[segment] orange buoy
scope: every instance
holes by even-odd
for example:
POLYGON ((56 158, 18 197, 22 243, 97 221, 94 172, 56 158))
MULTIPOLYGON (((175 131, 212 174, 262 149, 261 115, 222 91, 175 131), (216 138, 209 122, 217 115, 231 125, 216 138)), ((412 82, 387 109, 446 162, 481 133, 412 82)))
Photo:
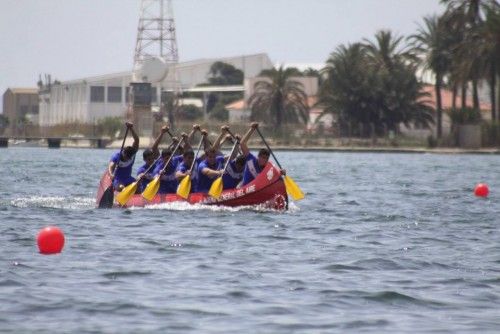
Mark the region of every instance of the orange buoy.
POLYGON ((55 254, 61 252, 63 248, 65 240, 63 232, 58 228, 54 226, 48 226, 39 231, 37 238, 37 243, 41 254, 55 254))
POLYGON ((474 192, 476 196, 481 197, 487 197, 489 193, 489 189, 486 183, 480 183, 476 185, 474 192))

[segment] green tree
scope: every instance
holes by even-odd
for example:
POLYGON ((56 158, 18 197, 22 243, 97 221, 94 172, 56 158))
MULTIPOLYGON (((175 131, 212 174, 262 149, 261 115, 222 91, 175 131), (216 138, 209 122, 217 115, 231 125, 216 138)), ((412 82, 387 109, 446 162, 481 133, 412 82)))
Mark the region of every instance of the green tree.
POLYGON ((413 43, 415 52, 421 56, 424 70, 431 70, 435 76, 436 109, 437 113, 437 138, 442 138, 442 98, 441 91, 443 87, 445 74, 450 70, 449 64, 451 56, 449 39, 447 39, 447 32, 444 23, 436 16, 429 16, 424 18, 424 25, 419 27, 417 34, 410 36, 409 39, 413 43))
POLYGON ((376 99, 375 88, 378 84, 374 71, 371 67, 367 66, 367 60, 366 49, 359 43, 346 46, 341 45, 331 54, 326 63, 326 67, 321 72, 326 78, 323 84, 320 88, 318 101, 317 105, 323 108, 323 113, 319 116, 318 120, 328 114, 335 115, 340 125, 341 129, 352 128, 359 124, 363 124, 367 125, 373 123, 380 124, 380 118, 376 108, 376 99))
POLYGON ((208 84, 211 85, 221 86, 228 85, 242 85, 243 83, 244 75, 243 71, 240 70, 233 66, 233 65, 218 61, 218 62, 213 63, 208 74, 208 84))
POLYGON ((229 118, 229 113, 227 109, 224 108, 226 104, 220 101, 214 106, 214 107, 211 111, 209 117, 212 119, 220 121, 227 121, 229 118))
POLYGON ((318 80, 318 85, 321 86, 323 82, 323 77, 320 71, 310 67, 308 68, 302 72, 303 77, 304 76, 311 77, 316 77, 318 80))
POLYGON ((122 129, 123 129, 123 119, 120 117, 107 117, 98 121, 98 125, 100 130, 100 133, 109 136, 113 141, 116 137, 118 132, 119 134, 122 129))
POLYGON ((255 83, 254 88, 254 92, 247 102, 252 110, 251 119, 261 121, 270 122, 279 129, 284 124, 302 123, 306 125, 309 119, 307 100, 307 96, 302 83, 292 78, 301 76, 300 71, 295 68, 285 68, 281 66, 277 69, 264 70, 260 75, 264 79, 255 83))
POLYGON ((427 94, 423 92, 422 85, 415 76, 416 66, 410 61, 415 57, 406 51, 400 51, 398 45, 402 39, 392 39, 391 33, 381 33, 376 35, 376 43, 358 43, 347 46, 340 46, 332 53, 327 61, 327 65, 322 72, 326 76, 325 81, 320 90, 318 105, 325 109, 321 116, 330 113, 336 115, 341 128, 349 127, 355 130, 361 125, 364 131, 357 134, 364 136, 371 134, 367 129, 375 128, 376 133, 381 133, 386 129, 399 131, 399 125, 429 127, 433 122, 433 110, 429 103, 427 94))
POLYGON ((466 108, 466 92, 467 82, 471 81, 472 85, 473 107, 479 110, 479 98, 478 89, 479 81, 484 78, 487 59, 485 59, 485 54, 481 55, 477 53, 475 47, 485 41, 478 33, 483 25, 485 20, 485 12, 487 8, 498 8, 498 3, 494 0, 442 0, 440 1, 447 6, 446 13, 442 16, 452 23, 453 29, 449 32, 455 35, 458 31, 462 36, 462 40, 454 47, 453 68, 455 77, 459 78, 462 84, 462 108, 466 108))
POLYGON ((0 134, 2 134, 9 125, 9 120, 5 115, 1 114, 0 115, 0 134))
POLYGON ((183 105, 180 107, 179 118, 187 120, 195 120, 200 118, 203 117, 203 113, 201 109, 198 107, 194 105, 188 104, 190 105, 183 105))
POLYGON ((432 109, 422 95, 422 85, 418 81, 415 74, 416 72, 418 59, 415 55, 413 48, 403 45, 403 37, 394 35, 389 30, 383 30, 376 33, 374 42, 366 39, 364 45, 366 52, 368 65, 372 67, 375 72, 379 84, 375 86, 376 94, 376 98, 377 112, 381 114, 381 121, 391 130, 398 131, 399 124, 402 123, 409 127, 411 123, 417 123, 421 126, 428 127, 433 122, 432 109))

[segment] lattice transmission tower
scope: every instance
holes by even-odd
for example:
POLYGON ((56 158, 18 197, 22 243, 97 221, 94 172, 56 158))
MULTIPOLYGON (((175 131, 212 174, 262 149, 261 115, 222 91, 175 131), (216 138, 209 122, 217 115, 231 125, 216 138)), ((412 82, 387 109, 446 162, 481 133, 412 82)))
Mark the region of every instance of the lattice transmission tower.
POLYGON ((141 0, 141 13, 139 21, 134 58, 134 70, 137 70, 148 58, 157 57, 162 58, 168 65, 178 63, 178 50, 176 36, 176 31, 172 5, 172 0, 141 0))

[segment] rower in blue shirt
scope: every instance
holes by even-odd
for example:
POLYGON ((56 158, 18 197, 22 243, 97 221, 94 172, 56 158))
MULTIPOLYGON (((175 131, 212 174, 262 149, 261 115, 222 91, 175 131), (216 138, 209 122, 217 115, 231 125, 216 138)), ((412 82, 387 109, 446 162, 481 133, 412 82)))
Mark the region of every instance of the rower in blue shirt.
MULTIPOLYGON (((246 143, 255 130, 258 126, 257 122, 251 123, 251 127, 244 136, 241 141, 240 145, 245 162, 245 168, 243 173, 243 177, 242 186, 247 184, 254 180, 257 176, 265 167, 269 159, 270 153, 268 149, 264 148, 259 150, 257 157, 256 157, 250 152, 246 143)), ((285 175, 286 171, 282 169, 280 174, 285 175)))
POLYGON ((172 151, 168 149, 164 149, 161 154, 161 159, 155 168, 153 174, 157 175, 161 173, 166 163, 170 160, 165 171, 160 178, 160 187, 158 193, 162 194, 175 193, 177 189, 178 183, 175 174, 177 165, 174 159, 170 159, 171 155, 172 155, 172 151))
POLYGON ((241 182, 243 178, 243 174, 245 166, 246 159, 243 155, 239 155, 234 159, 231 160, 222 178, 223 182, 223 189, 227 190, 228 189, 233 189, 238 187, 241 182))
POLYGON ((209 190, 214 180, 222 175, 222 170, 224 166, 224 156, 217 156, 217 149, 213 147, 205 151, 205 159, 199 164, 198 169, 198 187, 197 192, 208 193, 209 190))
POLYGON ((162 139, 164 134, 169 130, 169 126, 162 126, 160 133, 153 144, 151 148, 145 149, 143 153, 143 159, 145 163, 137 170, 137 179, 141 178, 138 187, 138 192, 143 192, 147 185, 154 177, 153 171, 156 166, 152 166, 156 161, 160 155, 158 147, 162 139), (144 177, 141 176, 144 175, 144 177))
POLYGON ((126 125, 132 134, 134 141, 132 146, 126 146, 121 152, 119 151, 113 154, 111 158, 108 166, 108 170, 113 180, 113 187, 116 191, 120 191, 126 186, 134 182, 135 182, 135 178, 131 176, 133 164, 135 160, 135 156, 138 150, 139 144, 139 138, 134 130, 132 122, 126 122, 126 125))
MULTIPOLYGON (((224 174, 222 177, 223 183, 223 189, 232 189, 237 188, 241 181, 242 181, 245 164, 246 161, 244 155, 238 155, 237 157, 238 150, 235 150, 231 156, 226 156, 225 159, 230 161, 224 174)), ((227 141, 231 142, 234 145, 232 134, 227 134, 220 144, 221 145, 227 141)), ((239 134, 234 137, 239 141, 241 141, 239 134)), ((227 132, 229 132, 229 128, 227 126, 227 132)))
MULTIPOLYGON (((186 176, 189 175, 189 172, 194 159, 194 151, 188 150, 183 153, 183 158, 177 166, 176 177, 179 182, 186 176)), ((191 189, 190 193, 197 192, 198 180, 198 172, 197 172, 199 164, 204 160, 204 157, 198 157, 195 162, 193 168, 191 179, 191 189)))

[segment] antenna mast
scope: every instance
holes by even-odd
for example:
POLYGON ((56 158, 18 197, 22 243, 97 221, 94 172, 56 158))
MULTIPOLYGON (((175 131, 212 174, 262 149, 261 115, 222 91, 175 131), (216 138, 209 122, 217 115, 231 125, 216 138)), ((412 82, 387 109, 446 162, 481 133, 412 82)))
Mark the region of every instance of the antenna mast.
POLYGON ((158 57, 162 59, 168 64, 174 64, 178 62, 178 52, 175 23, 173 13, 172 0, 141 0, 141 13, 139 21, 134 58, 134 71, 137 71, 142 65, 144 61, 153 57, 158 57))

